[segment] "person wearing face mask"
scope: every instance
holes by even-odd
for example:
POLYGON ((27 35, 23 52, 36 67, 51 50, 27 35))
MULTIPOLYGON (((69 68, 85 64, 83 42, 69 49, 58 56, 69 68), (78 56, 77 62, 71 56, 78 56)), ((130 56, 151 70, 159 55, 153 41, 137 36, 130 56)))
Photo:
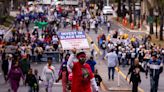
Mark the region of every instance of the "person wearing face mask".
POLYGON ((157 56, 156 52, 153 52, 152 55, 152 57, 149 61, 147 65, 147 71, 149 72, 150 78, 150 82, 151 86, 150 84, 151 87, 150 92, 157 92, 158 90, 158 86, 160 74, 163 72, 163 62, 160 62, 162 61, 158 59, 157 56))
POLYGON ((86 54, 83 52, 79 52, 76 56, 78 60, 78 62, 69 62, 68 66, 71 68, 72 72, 72 83, 71 92, 92 92, 91 86, 92 84, 93 88, 97 91, 95 92, 98 92, 98 89, 94 76, 90 67, 89 64, 85 63, 86 61, 86 54), (70 64, 71 63, 73 64, 70 64))
POLYGON ((41 77, 45 84, 46 88, 46 92, 52 92, 52 87, 56 77, 55 74, 55 68, 56 67, 52 66, 52 58, 50 57, 48 57, 48 64, 46 66, 45 65, 43 69, 42 76, 41 77))

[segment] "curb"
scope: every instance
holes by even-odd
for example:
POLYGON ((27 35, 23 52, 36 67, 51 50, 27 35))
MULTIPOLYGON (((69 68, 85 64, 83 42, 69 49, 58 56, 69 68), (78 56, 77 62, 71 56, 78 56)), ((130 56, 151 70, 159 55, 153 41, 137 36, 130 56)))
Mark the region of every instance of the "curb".
POLYGON ((120 24, 120 23, 113 19, 111 19, 112 21, 121 27, 125 29, 130 32, 142 32, 146 34, 150 34, 146 31, 140 31, 140 29, 138 29, 138 31, 133 30, 129 29, 126 27, 120 24))
POLYGON ((114 88, 108 88, 109 91, 118 91, 116 92, 121 91, 121 92, 124 91, 122 92, 127 91, 131 92, 132 90, 128 88, 122 88, 116 87, 114 88))

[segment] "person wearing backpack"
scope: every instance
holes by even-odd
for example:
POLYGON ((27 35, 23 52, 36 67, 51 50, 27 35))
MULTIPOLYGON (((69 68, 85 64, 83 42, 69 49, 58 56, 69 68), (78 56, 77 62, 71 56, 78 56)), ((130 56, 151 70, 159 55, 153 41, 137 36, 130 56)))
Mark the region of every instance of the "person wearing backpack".
POLYGON ((43 81, 45 84, 46 90, 45 88, 46 92, 52 92, 52 87, 56 77, 55 76, 55 68, 56 67, 52 66, 52 58, 50 57, 48 57, 48 64, 45 65, 42 72, 42 76, 41 77, 43 81))
POLYGON ((147 65, 147 71, 149 72, 150 78, 150 82, 151 86, 150 84, 151 87, 150 92, 157 92, 158 90, 159 79, 160 75, 163 71, 163 64, 157 57, 157 55, 154 51, 152 54, 152 57, 149 61, 147 65))

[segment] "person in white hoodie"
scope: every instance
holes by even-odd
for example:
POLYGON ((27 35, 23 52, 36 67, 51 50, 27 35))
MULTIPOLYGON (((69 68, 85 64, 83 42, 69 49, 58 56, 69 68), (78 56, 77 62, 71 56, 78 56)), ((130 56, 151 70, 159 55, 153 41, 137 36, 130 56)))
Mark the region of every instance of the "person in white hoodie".
POLYGON ((56 67, 52 66, 52 58, 50 57, 48 57, 48 64, 44 66, 42 73, 42 76, 41 77, 44 83, 45 83, 46 91, 47 92, 52 92, 52 87, 56 77, 55 76, 55 68, 56 67))

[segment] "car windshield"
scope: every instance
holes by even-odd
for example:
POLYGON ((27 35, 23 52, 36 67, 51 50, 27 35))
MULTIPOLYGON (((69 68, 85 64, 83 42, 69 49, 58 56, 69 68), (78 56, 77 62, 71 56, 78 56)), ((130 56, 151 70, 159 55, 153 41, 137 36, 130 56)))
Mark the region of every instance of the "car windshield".
POLYGON ((104 7, 105 10, 109 10, 107 9, 111 10, 113 8, 109 7, 104 7))

